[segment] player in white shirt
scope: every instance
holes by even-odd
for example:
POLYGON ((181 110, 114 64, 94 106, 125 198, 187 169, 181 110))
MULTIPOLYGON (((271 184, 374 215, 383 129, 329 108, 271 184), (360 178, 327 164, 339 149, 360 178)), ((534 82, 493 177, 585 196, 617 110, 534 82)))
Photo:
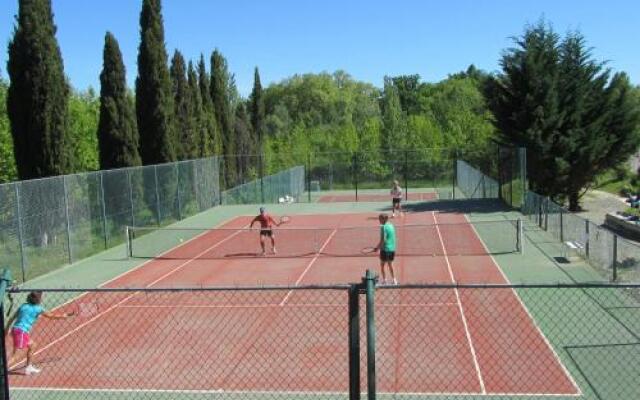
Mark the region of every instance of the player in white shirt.
POLYGON ((401 202, 403 194, 402 188, 400 186, 398 180, 393 180, 393 186, 390 192, 392 199, 392 217, 395 217, 397 210, 401 216, 402 212, 401 202))

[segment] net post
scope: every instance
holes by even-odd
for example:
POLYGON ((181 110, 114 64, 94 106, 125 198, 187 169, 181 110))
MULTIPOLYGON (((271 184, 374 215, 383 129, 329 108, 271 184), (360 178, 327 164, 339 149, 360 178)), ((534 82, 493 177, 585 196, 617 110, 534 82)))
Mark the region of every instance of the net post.
POLYGON ((131 258, 132 254, 132 252, 130 240, 131 236, 130 235, 130 230, 129 226, 125 226, 125 246, 126 258, 131 258))
POLYGON ((612 258, 612 282, 616 282, 618 277, 617 276, 617 248, 618 236, 615 234, 613 234, 612 258))
POLYGON ((367 270, 363 282, 365 287, 366 299, 366 312, 367 334, 367 398, 370 400, 376 400, 376 390, 375 347, 375 342, 376 334, 375 327, 374 308, 375 304, 374 300, 376 279, 375 275, 371 270, 367 270))
POLYGON ((589 246, 590 239, 589 234, 589 220, 585 219, 585 253, 587 260, 589 259, 589 255, 590 251, 589 246))
POLYGON ((349 307, 348 313, 349 323, 349 400, 360 400, 360 342, 359 299, 359 285, 351 284, 348 289, 349 307))
MULTIPOLYGON (((2 365, 2 377, 1 381, 2 387, 2 399, 10 399, 9 386, 9 374, 7 360, 6 342, 4 339, 0 342, 0 354, 2 365)), ((12 281, 10 270, 6 267, 2 273, 2 277, 0 281, 0 321, 2 329, 3 339, 6 336, 5 327, 5 322, 4 297, 7 288, 12 281)))
POLYGON ((523 225, 522 221, 519 217, 517 220, 517 244, 518 250, 520 254, 524 254, 523 244, 523 240, 524 236, 523 235, 523 225))

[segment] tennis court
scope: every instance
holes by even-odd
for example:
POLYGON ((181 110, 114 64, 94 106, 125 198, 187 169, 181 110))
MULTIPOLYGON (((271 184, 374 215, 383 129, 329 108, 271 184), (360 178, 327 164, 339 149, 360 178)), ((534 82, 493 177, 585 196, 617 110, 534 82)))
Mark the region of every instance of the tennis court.
MULTIPOLYGON (((114 292, 84 294, 62 307, 74 308, 74 303, 95 304, 95 311, 64 322, 41 321, 38 329, 48 335, 41 339, 37 357, 46 360, 46 370, 36 376, 11 375, 11 388, 16 394, 61 392, 107 394, 164 393, 170 398, 180 394, 260 396, 276 393, 294 396, 343 397, 348 390, 346 341, 346 292, 338 285, 360 281, 367 269, 377 269, 377 255, 361 253, 363 248, 377 244, 378 230, 377 213, 297 215, 276 233, 278 254, 259 257, 258 232, 245 229, 252 217, 236 217, 217 229, 183 229, 153 231, 130 240, 130 255, 140 259, 140 266, 102 285, 106 289, 113 288, 114 292), (264 285, 266 289, 257 293, 238 290, 203 291, 196 294, 179 291, 119 291, 115 288, 234 287, 264 285), (170 322, 179 317, 189 329, 178 335, 170 322), (302 290, 296 288, 325 284, 337 287, 302 290), (193 379, 195 371, 206 371, 206 379, 193 379), (91 358, 86 357, 86 348, 101 349, 91 358), (172 379, 166 379, 165 370, 170 368, 172 379)), ((393 332, 378 339, 378 391, 413 396, 453 395, 576 396, 582 393, 515 291, 494 288, 479 292, 458 289, 424 290, 402 288, 380 288, 377 295, 379 331, 393 332), (504 330, 517 330, 510 341, 495 341, 504 330), (437 361, 428 368, 415 368, 421 360, 437 361), (541 376, 545 379, 522 379, 541 376)), ((470 222, 463 213, 431 212, 413 213, 394 219, 399 241, 397 267, 399 283, 507 283, 507 279, 491 255, 518 252, 518 226, 512 221, 491 221, 485 226, 470 222), (496 233, 481 240, 477 228, 496 233)))

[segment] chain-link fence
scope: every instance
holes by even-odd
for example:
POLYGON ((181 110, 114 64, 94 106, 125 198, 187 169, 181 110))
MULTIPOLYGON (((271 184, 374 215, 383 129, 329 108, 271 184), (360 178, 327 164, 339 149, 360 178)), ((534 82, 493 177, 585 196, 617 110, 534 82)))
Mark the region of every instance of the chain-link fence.
MULTIPOLYGON (((423 285, 375 286, 373 279, 351 285, 301 287, 44 290, 43 305, 55 315, 75 315, 58 321, 41 317, 30 333, 37 344, 32 361, 38 372, 25 373, 24 353, 10 360, 8 380, 12 399, 129 399, 133 398, 156 399, 297 399, 357 399, 361 397, 463 399, 492 396, 508 399, 559 397, 590 399, 632 399, 640 397, 637 375, 640 365, 640 301, 627 293, 638 285, 423 285)), ((24 301, 27 292, 12 290, 14 309, 24 301)), ((7 341, 10 358, 13 353, 13 340, 7 341)))
POLYGON ((574 252, 586 260, 605 278, 612 281, 631 282, 640 282, 640 245, 617 235, 606 228, 593 223, 570 212, 548 198, 529 191, 526 195, 522 212, 531 221, 547 232, 565 248, 565 253, 574 252))
POLYGON ((24 281, 124 242, 124 227, 128 225, 139 226, 166 225, 210 208, 220 203, 219 194, 219 159, 214 157, 167 164, 93 172, 40 179, 0 185, 0 265, 10 266, 14 277, 24 281))
POLYGON ((231 189, 222 192, 222 205, 243 204, 270 203, 286 203, 297 202, 304 198, 305 186, 305 168, 302 166, 297 166, 277 173, 272 175, 265 176, 239 185, 231 189))

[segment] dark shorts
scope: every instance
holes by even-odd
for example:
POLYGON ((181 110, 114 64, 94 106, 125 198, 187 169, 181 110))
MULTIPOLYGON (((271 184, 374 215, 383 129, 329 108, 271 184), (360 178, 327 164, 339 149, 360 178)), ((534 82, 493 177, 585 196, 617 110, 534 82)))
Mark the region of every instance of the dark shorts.
POLYGON ((393 198, 392 200, 392 204, 395 205, 396 205, 400 204, 401 200, 400 198, 393 198))
POLYGON ((380 260, 384 262, 387 262, 394 261, 395 256, 395 252, 394 251, 390 251, 380 250, 380 260))
POLYGON ((273 236, 273 231, 270 229, 261 229, 260 232, 260 236, 264 236, 271 237, 273 236))

